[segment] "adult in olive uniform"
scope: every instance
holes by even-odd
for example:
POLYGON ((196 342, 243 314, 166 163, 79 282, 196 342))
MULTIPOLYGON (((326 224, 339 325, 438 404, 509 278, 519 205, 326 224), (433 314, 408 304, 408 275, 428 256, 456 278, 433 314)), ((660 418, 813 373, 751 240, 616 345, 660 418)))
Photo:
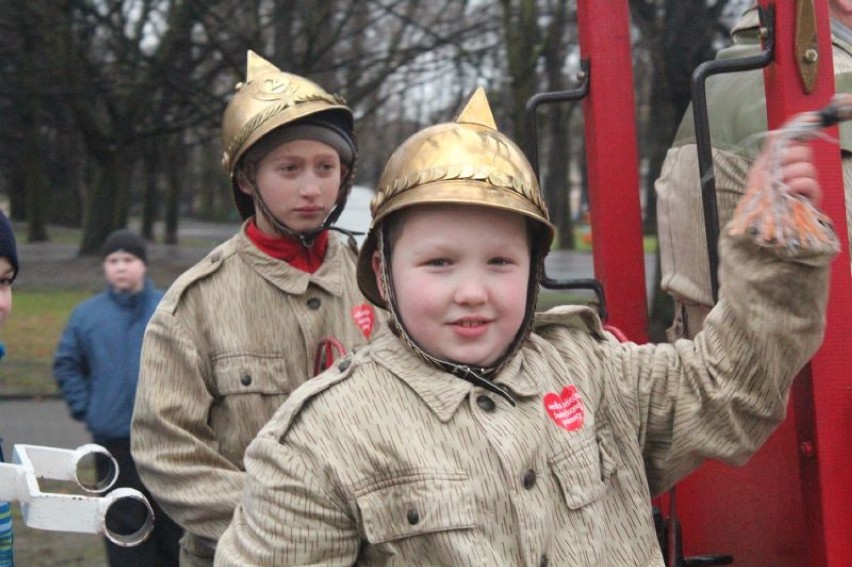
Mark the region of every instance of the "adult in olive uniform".
POLYGON ((329 230, 345 206, 357 159, 352 113, 343 100, 302 77, 286 73, 249 51, 246 78, 226 108, 223 119, 224 168, 231 181, 236 205, 245 221, 239 232, 174 281, 153 316, 145 334, 132 429, 132 451, 144 482, 169 515, 187 531, 181 543, 181 565, 212 565, 215 544, 230 520, 242 491, 244 478, 243 453, 248 444, 291 392, 338 356, 368 342, 372 332, 374 312, 359 290, 355 278, 356 247, 329 230))
MULTIPOLYGON (((829 259, 835 249, 792 251, 787 257, 744 236, 725 235, 722 242, 723 296, 697 340, 661 345, 621 343, 604 331, 594 309, 570 305, 534 316, 538 277, 554 233, 532 169, 517 146, 497 130, 482 90, 476 92, 454 122, 427 128, 410 137, 390 158, 373 205, 373 222, 358 262, 360 288, 373 303, 390 310, 390 322, 370 344, 292 394, 246 451, 247 489, 216 554, 216 566, 330 565, 647 567, 664 565, 652 520, 650 497, 666 489, 709 457, 742 464, 783 418, 791 380, 820 344, 824 327, 829 259)), ((796 192, 817 200, 820 194, 808 146, 796 145, 784 152, 782 176, 796 192)), ((762 166, 752 173, 756 184, 765 173, 762 166)))
MULTIPOLYGON (((663 165, 660 177, 656 182, 662 289, 672 296, 675 302, 675 318, 668 332, 669 340, 695 336, 713 305, 702 203, 700 179, 692 110, 691 105, 685 115, 663 165)), ((759 150, 760 137, 755 135, 767 131, 766 105, 763 70, 716 75, 709 78, 706 88, 714 167, 719 225, 724 226, 731 218, 739 198, 745 193, 747 172, 759 150)), ((852 93, 852 0, 829 0, 836 92, 852 93)), ((751 7, 733 29, 733 46, 719 52, 716 59, 731 59, 756 55, 760 49, 758 8, 751 7)), ((840 124, 840 140, 848 226, 852 228, 852 123, 845 122, 840 124)))

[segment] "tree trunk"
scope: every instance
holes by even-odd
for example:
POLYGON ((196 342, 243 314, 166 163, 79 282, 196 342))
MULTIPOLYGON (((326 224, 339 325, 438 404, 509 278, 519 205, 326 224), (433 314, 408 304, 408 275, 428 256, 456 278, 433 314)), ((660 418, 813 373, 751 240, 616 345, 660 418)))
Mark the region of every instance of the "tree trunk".
POLYGON ((133 168, 133 153, 128 145, 107 154, 100 164, 100 174, 90 192, 86 207, 83 237, 78 254, 82 256, 99 254, 102 244, 113 230, 127 226, 128 216, 128 188, 133 168))
POLYGON ((160 155, 160 149, 157 143, 153 142, 148 142, 145 147, 145 154, 143 162, 145 182, 143 185, 143 203, 141 229, 141 233, 142 237, 149 241, 155 240, 154 227, 157 219, 158 187, 160 155))
MULTIPOLYGON (((184 161, 184 156, 182 152, 178 151, 172 151, 168 153, 166 172, 167 179, 166 190, 165 225, 165 231, 164 244, 178 244, 178 233, 180 210, 180 200, 182 185, 182 178, 184 161)), ((180 140, 176 140, 175 146, 180 147, 180 140)))
MULTIPOLYGON (((550 106, 548 114, 549 148, 546 173, 542 181, 545 196, 548 204, 551 220, 557 228, 558 238, 558 248, 563 249, 573 249, 575 245, 572 214, 570 200, 569 166, 570 162, 570 139, 569 132, 573 103, 558 103, 550 106)), ((548 91, 553 92, 566 90, 563 67, 567 42, 565 35, 567 28, 567 8, 565 0, 561 0, 552 18, 543 52, 548 91)))
POLYGON ((23 136, 23 152, 24 160, 23 169, 24 188, 26 203, 26 216, 28 227, 27 241, 32 242, 41 242, 49 240, 46 227, 47 184, 47 176, 45 170, 44 155, 41 134, 38 128, 33 125, 38 124, 36 117, 38 110, 34 107, 35 103, 31 98, 22 110, 25 117, 24 122, 26 126, 23 136))
POLYGON ((526 126, 526 102, 538 90, 536 70, 540 46, 539 39, 538 12, 535 0, 521 0, 517 3, 507 0, 501 0, 503 11, 503 34, 510 80, 512 133, 510 137, 514 140, 522 140, 526 126))

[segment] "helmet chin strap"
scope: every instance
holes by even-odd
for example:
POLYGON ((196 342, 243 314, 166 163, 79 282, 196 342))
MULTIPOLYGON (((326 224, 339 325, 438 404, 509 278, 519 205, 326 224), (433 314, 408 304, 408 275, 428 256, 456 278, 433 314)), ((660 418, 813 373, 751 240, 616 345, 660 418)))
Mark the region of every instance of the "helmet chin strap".
MULTIPOLYGON (((327 229, 336 231, 346 235, 354 242, 354 236, 362 233, 351 231, 337 227, 332 224, 337 220, 342 211, 339 197, 333 208, 319 227, 305 232, 296 232, 275 216, 266 203, 255 180, 246 174, 245 179, 250 183, 252 190, 252 198, 259 212, 270 224, 277 234, 295 239, 307 248, 311 247, 320 233, 327 229)), ((339 192, 345 191, 353 172, 349 171, 341 181, 339 192)))
MULTIPOLYGON (((294 231, 283 222, 275 216, 266 203, 254 179, 249 179, 252 189, 252 196, 258 210, 272 227, 278 235, 298 240, 301 244, 307 248, 311 247, 320 233, 327 228, 333 217, 330 213, 318 228, 303 232, 294 231)), ((336 210, 337 204, 336 203, 332 213, 336 210)))

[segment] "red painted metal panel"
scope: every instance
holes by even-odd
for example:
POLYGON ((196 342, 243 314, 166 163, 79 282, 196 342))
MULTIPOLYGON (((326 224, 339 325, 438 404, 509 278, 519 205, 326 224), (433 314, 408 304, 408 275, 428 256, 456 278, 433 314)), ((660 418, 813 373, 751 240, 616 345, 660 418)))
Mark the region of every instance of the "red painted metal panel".
POLYGON ((714 462, 708 463, 677 486, 678 515, 682 523, 685 555, 730 555, 734 557, 734 565, 753 567, 809 567, 809 554, 807 538, 806 508, 801 489, 796 448, 796 431, 791 415, 745 467, 734 467, 714 462))
MULTIPOLYGON (((815 141, 815 151, 825 196, 823 208, 833 219, 841 239, 841 255, 833 264, 827 333, 823 346, 795 383, 788 419, 752 461, 740 470, 712 464, 678 485, 678 501, 687 555, 710 553, 734 554, 736 565, 801 567, 840 567, 852 564, 852 374, 845 366, 847 344, 852 334, 852 285, 839 148, 835 141, 815 141)), ((794 42, 797 0, 776 1, 760 0, 761 5, 776 7, 776 61, 765 70, 769 125, 775 128, 796 112, 818 108, 828 102, 834 91, 827 0, 813 0, 817 16, 820 64, 817 87, 806 95, 795 63, 794 42)))
MULTIPOLYGON (((852 382, 846 362, 849 341, 852 336, 852 278, 848 248, 844 195, 839 150, 836 142, 824 140, 815 143, 821 182, 825 192, 823 208, 832 218, 841 237, 841 255, 835 261, 832 273, 827 333, 824 344, 810 364, 809 376, 805 376, 796 393, 797 419, 800 446, 811 448, 801 460, 802 486, 811 524, 808 534, 812 565, 844 566, 852 565, 852 460, 852 382)), ((783 47, 776 56, 777 63, 766 71, 768 124, 777 126, 795 112, 814 108, 827 102, 834 93, 828 7, 826 0, 814 0, 818 22, 824 23, 818 30, 820 64, 818 85, 811 95, 803 95, 793 48, 795 21, 792 2, 785 2, 778 8, 777 27, 778 45, 783 47)), ((837 129, 830 132, 837 137, 837 129)))
POLYGON ((639 196, 638 163, 628 1, 624 0, 592 0, 578 3, 577 11, 581 54, 590 59, 589 94, 584 100, 585 131, 591 223, 594 228, 593 249, 595 276, 603 285, 610 314, 609 322, 621 329, 632 341, 647 342, 648 317, 642 241, 641 208, 639 196))

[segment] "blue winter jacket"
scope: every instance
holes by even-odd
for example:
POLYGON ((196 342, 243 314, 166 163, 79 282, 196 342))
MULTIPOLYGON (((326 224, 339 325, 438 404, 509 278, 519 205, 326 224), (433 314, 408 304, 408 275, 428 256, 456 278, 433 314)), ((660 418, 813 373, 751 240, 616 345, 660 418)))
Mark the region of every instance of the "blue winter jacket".
POLYGON ((138 378, 143 337, 148 322, 164 292, 154 288, 152 282, 146 278, 144 289, 136 294, 117 293, 109 289, 79 304, 74 310, 60 340, 54 359, 53 373, 63 393, 73 418, 79 421, 85 421, 94 441, 99 442, 128 438, 138 378))

